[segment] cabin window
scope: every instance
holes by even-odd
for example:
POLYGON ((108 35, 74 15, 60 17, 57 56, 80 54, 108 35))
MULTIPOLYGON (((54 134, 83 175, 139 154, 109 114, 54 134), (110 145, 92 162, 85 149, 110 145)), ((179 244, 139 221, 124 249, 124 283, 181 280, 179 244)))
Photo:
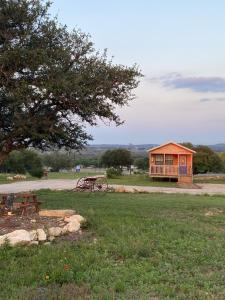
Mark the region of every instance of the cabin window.
POLYGON ((160 154, 158 155, 156 155, 155 158, 155 164, 158 165, 163 165, 164 163, 164 156, 160 154))
POLYGON ((168 165, 173 165, 173 155, 166 155, 165 160, 165 164, 168 165))

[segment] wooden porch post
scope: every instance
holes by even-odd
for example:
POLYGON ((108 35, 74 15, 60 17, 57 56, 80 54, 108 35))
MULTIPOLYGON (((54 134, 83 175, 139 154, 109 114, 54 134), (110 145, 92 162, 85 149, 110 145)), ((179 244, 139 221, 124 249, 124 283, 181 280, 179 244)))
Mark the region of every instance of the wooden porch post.
POLYGON ((178 153, 178 175, 179 177, 179 172, 180 160, 180 155, 178 153))
POLYGON ((151 175, 151 153, 149 153, 149 175, 151 175))
POLYGON ((164 156, 163 169, 163 174, 166 175, 165 172, 165 167, 166 169, 165 164, 165 154, 164 152, 164 156))

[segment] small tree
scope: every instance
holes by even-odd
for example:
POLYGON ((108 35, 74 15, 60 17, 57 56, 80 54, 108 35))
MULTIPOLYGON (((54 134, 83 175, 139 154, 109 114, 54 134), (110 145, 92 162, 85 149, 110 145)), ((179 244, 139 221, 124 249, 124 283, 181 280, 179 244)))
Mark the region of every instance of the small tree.
POLYGON ((132 164, 133 160, 131 156, 131 152, 129 150, 120 148, 121 149, 108 150, 102 155, 101 160, 101 164, 106 167, 109 167, 120 168, 124 166, 128 167, 132 164))
POLYGON ((98 119, 115 122, 119 126, 122 122, 114 109, 118 106, 123 106, 133 99, 132 90, 137 87, 140 74, 136 66, 128 67, 113 64, 107 57, 106 53, 100 55, 94 48, 89 36, 77 30, 69 32, 66 27, 59 24, 56 19, 50 19, 48 12, 50 2, 39 0, 0 0, 0 164, 8 155, 11 151, 31 147, 43 150, 50 147, 79 149, 83 147, 91 137, 86 132, 83 125, 88 124, 92 126, 96 125, 98 119))
POLYGON ((41 159, 39 155, 35 152, 30 150, 25 150, 23 151, 12 151, 7 158, 4 163, 3 168, 9 172, 14 173, 18 173, 22 174, 28 172, 31 176, 38 177, 42 177, 43 173, 43 171, 41 159))
POLYGON ((140 170, 148 170, 149 166, 149 159, 148 157, 144 157, 142 158, 138 158, 134 160, 134 165, 140 170))
MULTIPOLYGON (((4 163, 3 168, 4 166, 4 169, 11 173, 14 173, 25 174, 26 172, 25 162, 24 157, 24 153, 19 151, 12 151, 4 163)), ((27 164, 30 162, 26 162, 27 164)))
POLYGON ((49 167, 53 170, 51 171, 57 172, 61 169, 71 169, 73 165, 73 160, 69 155, 68 153, 52 152, 50 153, 44 154, 42 157, 43 164, 47 167, 49 167))
POLYGON ((193 148, 197 152, 194 156, 193 164, 194 174, 199 173, 214 172, 216 173, 225 171, 224 170, 224 165, 222 160, 217 153, 216 154, 213 150, 206 146, 201 145, 193 148))
POLYGON ((182 145, 196 151, 193 158, 193 170, 194 174, 200 173, 213 172, 217 173, 219 172, 223 172, 225 168, 224 164, 220 156, 207 146, 203 145, 194 146, 194 145, 188 142, 187 143, 183 143, 182 145))

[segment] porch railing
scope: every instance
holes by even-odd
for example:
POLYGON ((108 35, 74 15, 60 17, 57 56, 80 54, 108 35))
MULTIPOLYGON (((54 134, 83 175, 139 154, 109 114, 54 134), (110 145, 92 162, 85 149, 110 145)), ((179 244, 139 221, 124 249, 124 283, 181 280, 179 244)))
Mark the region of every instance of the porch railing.
POLYGON ((192 171, 191 167, 183 166, 165 165, 151 165, 150 170, 150 174, 153 175, 170 176, 180 176, 178 175, 188 176, 192 175, 192 171))

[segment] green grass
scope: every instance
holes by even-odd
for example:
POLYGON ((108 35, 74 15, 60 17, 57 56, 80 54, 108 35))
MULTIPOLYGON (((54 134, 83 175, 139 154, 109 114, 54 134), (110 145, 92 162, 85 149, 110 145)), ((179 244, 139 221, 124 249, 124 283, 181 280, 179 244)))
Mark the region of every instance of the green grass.
POLYGON ((197 183, 202 184, 200 183, 204 184, 208 183, 213 184, 225 184, 225 177, 223 178, 206 178, 208 177, 203 178, 199 178, 195 177, 194 179, 194 183, 199 184, 197 183))
MULTIPOLYGON (((148 175, 142 174, 138 175, 124 175, 119 177, 115 179, 108 179, 109 184, 127 185, 148 186, 171 187, 176 187, 176 183, 175 182, 163 181, 154 181, 149 178, 148 175)), ((49 172, 48 177, 48 179, 76 179, 80 177, 89 176, 101 175, 105 173, 103 172, 91 172, 83 171, 79 173, 71 172, 49 172)), ((194 183, 198 184, 204 183, 225 184, 225 178, 214 178, 216 179, 210 178, 199 178, 195 177, 194 179, 194 183)), ((12 183, 12 181, 6 180, 7 176, 12 176, 16 174, 0 174, 0 184, 8 183, 12 183)), ((27 175, 27 179, 25 180, 38 180, 37 178, 31 177, 28 173, 27 175)))
POLYGON ((0 250, 0 299, 61 299, 180 299, 224 299, 225 263, 225 212, 211 217, 206 217, 205 212, 209 210, 214 211, 221 210, 225 211, 225 197, 219 196, 199 196, 167 194, 125 194, 117 193, 100 194, 40 191, 39 196, 45 208, 73 208, 88 219, 88 231, 89 237, 77 243, 63 242, 45 246, 17 248, 4 248, 0 250), (96 243, 92 242, 95 237, 96 243))
MULTIPOLYGON (((153 181, 146 175, 124 175, 114 179, 108 179, 108 183, 110 184, 127 185, 148 186, 158 186, 175 187, 176 183, 172 182, 160 181, 153 181)), ((67 173, 62 173, 50 172, 48 176, 49 179, 72 179, 81 177, 86 176, 92 176, 105 174, 103 173, 84 172, 78 173, 69 172, 67 173)))
POLYGON ((154 181, 147 175, 123 175, 118 178, 114 179, 108 179, 108 182, 111 184, 125 185, 148 186, 170 187, 176 187, 176 182, 162 181, 154 181))
POLYGON ((48 179, 76 179, 81 177, 90 176, 100 175, 104 174, 104 172, 100 173, 94 172, 82 172, 78 173, 72 172, 49 172, 48 175, 48 179))
POLYGON ((8 177, 4 174, 0 174, 0 184, 4 184, 10 182, 5 178, 8 177))
MULTIPOLYGON (((175 182, 161 181, 154 181, 150 179, 147 175, 124 175, 114 179, 108 179, 108 183, 110 184, 127 185, 148 186, 158 186, 173 187, 177 186, 175 182)), ((90 176, 101 175, 105 173, 84 172, 77 173, 73 172, 49 172, 48 175, 48 179, 76 179, 81 177, 90 176)), ((12 175, 0 174, 0 184, 7 183, 12 183, 13 181, 6 180, 7 176, 13 176, 14 174, 12 175)), ((37 180, 39 179, 27 175, 27 179, 25 180, 37 180)))
MULTIPOLYGON (((7 180, 8 175, 9 176, 11 177, 17 174, 10 174, 0 173, 0 184, 4 184, 8 183, 17 182, 21 180, 13 180, 14 181, 7 180)), ((32 180, 38 180, 37 178, 33 177, 28 174, 26 174, 27 178, 25 180, 29 181, 32 180)), ((22 180, 23 182, 24 180, 24 179, 22 180)))

